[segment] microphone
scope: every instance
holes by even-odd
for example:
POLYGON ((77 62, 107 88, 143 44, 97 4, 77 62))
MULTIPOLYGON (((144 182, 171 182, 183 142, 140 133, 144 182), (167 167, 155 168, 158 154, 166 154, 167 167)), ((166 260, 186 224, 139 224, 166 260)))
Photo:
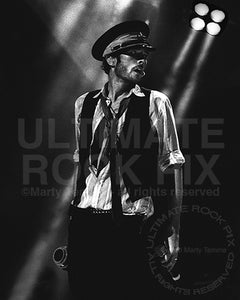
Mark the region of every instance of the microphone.
POLYGON ((63 270, 67 270, 68 266, 68 257, 67 246, 60 246, 54 250, 52 258, 53 258, 53 262, 61 269, 63 270))

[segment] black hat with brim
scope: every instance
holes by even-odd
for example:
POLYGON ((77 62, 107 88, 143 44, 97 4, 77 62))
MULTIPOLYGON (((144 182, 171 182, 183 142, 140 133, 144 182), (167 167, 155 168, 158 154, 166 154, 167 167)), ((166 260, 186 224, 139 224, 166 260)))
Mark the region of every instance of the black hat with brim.
POLYGON ((103 54, 105 50, 108 46, 111 43, 120 36, 131 33, 137 34, 137 39, 132 39, 116 46, 111 50, 109 54, 119 53, 129 48, 137 47, 141 47, 149 51, 155 50, 146 40, 150 32, 149 27, 144 21, 136 20, 126 21, 122 23, 118 24, 111 28, 102 35, 97 40, 94 44, 92 48, 92 55, 96 60, 103 61, 103 54))

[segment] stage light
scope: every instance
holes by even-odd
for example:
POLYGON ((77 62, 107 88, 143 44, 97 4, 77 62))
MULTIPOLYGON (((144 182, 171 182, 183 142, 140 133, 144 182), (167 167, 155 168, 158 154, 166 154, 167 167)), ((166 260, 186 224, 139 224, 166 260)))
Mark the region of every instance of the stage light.
POLYGON ((225 18, 225 13, 223 11, 216 9, 211 12, 211 17, 213 21, 218 23, 222 22, 225 18))
POLYGON ((226 12, 222 9, 213 4, 212 4, 205 2, 200 2, 198 3, 195 1, 192 7, 192 11, 190 16, 190 20, 189 20, 191 28, 198 31, 204 31, 211 35, 215 36, 221 34, 226 25, 227 21, 227 17, 226 12))
POLYGON ((208 5, 207 5, 203 3, 199 3, 195 5, 194 8, 195 12, 199 15, 201 16, 205 16, 209 11, 209 9, 208 5))
POLYGON ((191 25, 191 26, 193 29, 198 31, 203 29, 205 27, 205 23, 204 20, 198 17, 194 18, 190 21, 191 25))
POLYGON ((206 29, 207 33, 209 33, 209 34, 214 36, 219 34, 221 30, 221 27, 219 26, 220 25, 214 22, 211 22, 207 24, 206 29))

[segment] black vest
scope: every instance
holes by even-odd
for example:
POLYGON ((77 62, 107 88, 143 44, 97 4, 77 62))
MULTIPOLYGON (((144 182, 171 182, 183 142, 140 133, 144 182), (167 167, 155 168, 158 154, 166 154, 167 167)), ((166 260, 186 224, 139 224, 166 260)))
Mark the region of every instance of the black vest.
MULTIPOLYGON (((158 164, 158 156, 159 146, 157 134, 152 128, 149 113, 150 90, 141 88, 146 97, 137 97, 134 93, 130 96, 130 100, 128 106, 122 131, 119 138, 118 145, 118 149, 120 156, 122 176, 125 185, 130 196, 132 202, 143 197, 151 196, 154 202, 154 208, 161 206, 161 212, 166 205, 159 199, 157 182, 159 169, 158 164)), ((81 113, 79 117, 80 121, 79 160, 79 172, 78 174, 76 199, 74 201, 75 205, 80 202, 81 195, 86 186, 85 180, 89 173, 88 167, 89 155, 89 150, 92 137, 92 119, 97 103, 101 96, 101 93, 97 98, 92 98, 100 92, 99 90, 88 93, 84 101, 81 113)))

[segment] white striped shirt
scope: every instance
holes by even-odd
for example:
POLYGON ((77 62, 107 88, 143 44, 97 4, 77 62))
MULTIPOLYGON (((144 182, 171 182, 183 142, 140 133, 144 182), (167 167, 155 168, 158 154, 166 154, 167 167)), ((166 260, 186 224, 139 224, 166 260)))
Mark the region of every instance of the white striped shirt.
MULTIPOLYGON (((159 144, 158 159, 160 169, 164 172, 170 165, 175 167, 183 164, 185 160, 180 150, 173 112, 171 104, 167 96, 159 91, 151 90, 150 97, 149 113, 152 129, 157 132, 158 140, 159 144)), ((82 194, 80 203, 77 206, 83 208, 91 207, 101 209, 111 209, 111 184, 109 170, 109 163, 101 170, 98 176, 96 176, 96 170, 89 160, 90 164, 89 165, 90 174, 86 177, 86 187, 82 194)), ((154 211, 152 198, 150 196, 139 199, 135 202, 131 202, 122 178, 120 175, 121 203, 122 201, 123 214, 132 214, 141 213, 150 216, 154 211)), ((80 120, 79 116, 81 112, 84 100, 87 94, 86 92, 75 101, 75 128, 77 148, 74 154, 74 161, 78 163, 79 157, 79 150, 78 143, 81 132, 80 131, 80 120)), ((128 98, 133 93, 138 97, 139 101, 143 101, 144 93, 138 85, 135 85, 130 91, 119 96, 112 104, 112 109, 117 113, 120 104, 122 100, 128 98)), ((98 101, 93 117, 92 128, 92 137, 94 137, 94 133, 98 125, 104 116, 100 101, 98 101)), ((127 110, 126 110, 119 119, 117 126, 117 134, 120 135, 123 127, 127 110)), ((107 85, 94 97, 98 97, 101 92, 107 98, 106 91, 107 85)))

